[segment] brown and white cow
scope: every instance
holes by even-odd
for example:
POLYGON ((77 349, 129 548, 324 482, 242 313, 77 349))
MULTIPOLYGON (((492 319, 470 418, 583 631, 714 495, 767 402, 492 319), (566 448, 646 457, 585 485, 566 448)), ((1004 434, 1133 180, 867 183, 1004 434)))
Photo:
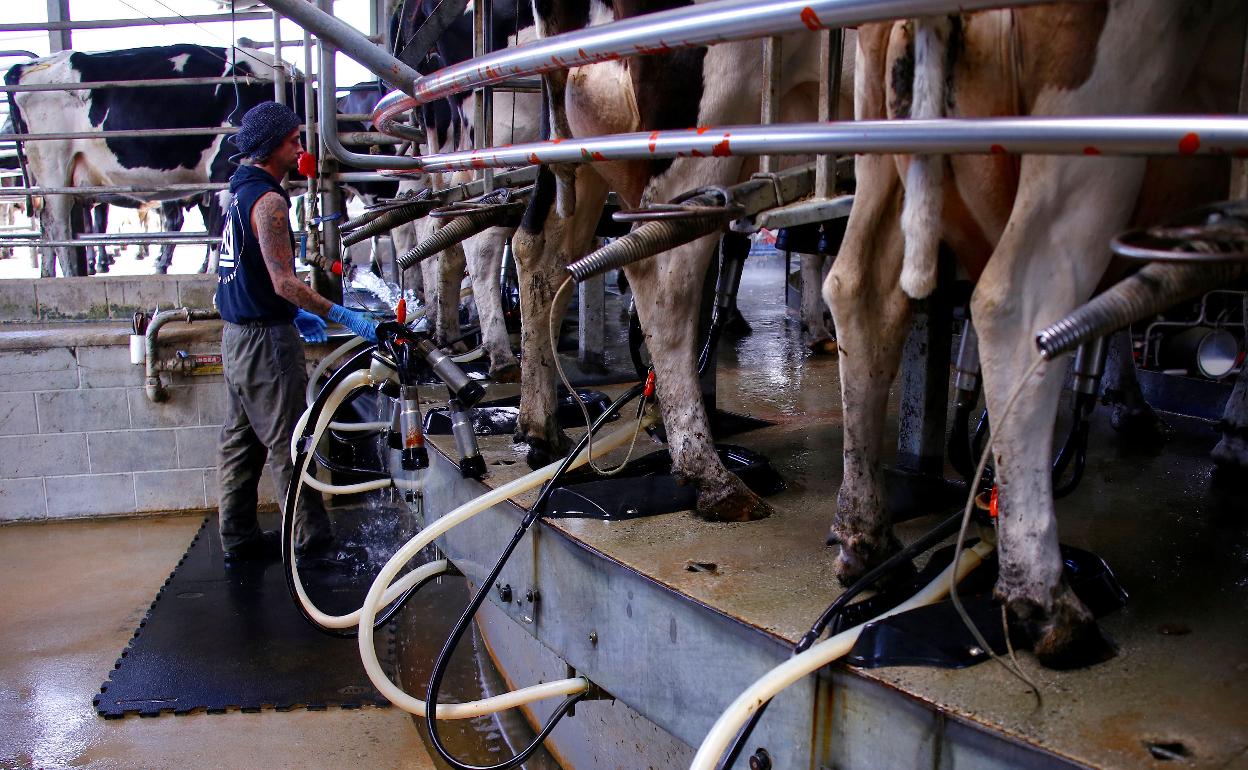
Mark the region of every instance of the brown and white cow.
MULTIPOLYGON (((525 322, 522 332, 522 398, 516 438, 531 445, 530 465, 567 452, 569 442, 556 423, 553 354, 545 322, 533 324, 530 319, 545 319, 564 276, 563 265, 587 253, 607 190, 615 190, 626 208, 668 201, 693 188, 737 183, 753 167, 738 156, 602 163, 542 171, 533 202, 513 243, 521 275, 521 301, 525 322)), ((554 138, 758 122, 760 108, 762 41, 754 40, 649 55, 579 67, 546 77, 551 99, 550 121, 554 138)), ((718 237, 708 236, 625 268, 651 357, 675 475, 698 486, 697 513, 714 520, 749 520, 769 515, 770 508, 724 468, 714 450, 696 373, 697 316, 702 285, 718 237)), ((818 36, 805 34, 784 37, 780 120, 814 120, 818 82, 818 36)), ((535 3, 535 15, 543 37, 690 3, 664 0, 576 2, 535 3)))
MULTIPOLYGON (((1043 365, 1027 382, 1019 382, 1036 359, 1034 334, 1090 297, 1110 266, 1109 238, 1135 221, 1153 222, 1203 198, 1223 195, 1228 170, 1218 160, 988 155, 984 156, 858 156, 856 163, 857 193, 844 243, 823 290, 838 329, 844 417, 844 477, 830 534, 841 546, 837 572, 843 581, 858 577, 898 548, 885 507, 881 460, 887 393, 898 366, 913 297, 923 296, 934 287, 936 244, 943 240, 977 281, 970 306, 978 334, 986 399, 993 422, 992 448, 1000 494, 998 594, 1034 642, 1040 660, 1051 667, 1081 664, 1108 652, 1089 612, 1063 582, 1050 480, 1052 433, 1066 362, 1043 365), (998 418, 1016 385, 1023 389, 1009 416, 998 418)), ((940 116, 1135 114, 1234 111, 1247 8, 1239 1, 1118 0, 1110 3, 1052 5, 861 27, 858 37, 855 112, 859 119, 940 116)))

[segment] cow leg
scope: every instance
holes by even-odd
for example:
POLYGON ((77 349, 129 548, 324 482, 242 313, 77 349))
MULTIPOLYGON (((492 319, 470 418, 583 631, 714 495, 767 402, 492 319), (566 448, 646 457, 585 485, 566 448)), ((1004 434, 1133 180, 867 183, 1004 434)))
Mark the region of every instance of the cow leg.
POLYGON ((820 292, 824 280, 823 267, 825 260, 822 256, 814 254, 800 254, 801 272, 801 301, 800 312, 803 331, 807 333, 807 347, 816 354, 832 355, 837 351, 835 335, 829 323, 828 309, 820 292))
POLYGON ((1077 159, 1030 155, 1023 162, 1019 193, 1007 227, 972 297, 986 400, 992 420, 992 444, 1001 511, 998 530, 1000 573, 996 591, 1034 644, 1034 651, 1045 666, 1065 668, 1096 662, 1113 653, 1091 615, 1064 581, 1053 505, 1051 473, 1053 426, 1068 362, 1049 363, 1023 379, 1037 358, 1033 334, 1069 313, 1092 294, 1110 259, 1105 244, 1128 221, 1143 177, 1144 161, 1133 159, 1077 159), (1012 412, 1004 416, 1005 404, 1013 398, 1012 412))
MULTIPOLYGON (((209 237, 220 238, 224 229, 224 208, 217 194, 210 193, 200 195, 197 204, 205 225, 205 229, 209 237)), ((205 258, 198 272, 203 273, 216 273, 219 260, 220 246, 218 240, 217 244, 207 244, 205 252, 205 258)), ((231 197, 227 190, 224 194, 231 197)))
MULTIPOLYGON (((87 231, 98 235, 106 233, 107 229, 109 209, 108 204, 101 203, 91 207, 88 214, 90 226, 87 231)), ((94 272, 99 273, 106 273, 113 261, 105 245, 88 248, 88 259, 94 261, 94 272)))
POLYGON ((1223 436, 1210 454, 1218 467, 1227 471, 1242 471, 1248 468, 1248 366, 1244 366, 1241 370, 1226 406, 1222 419, 1219 425, 1223 436))
POLYGON ((893 159, 881 156, 860 156, 856 161, 859 185, 841 249, 824 283, 823 295, 832 312, 838 334, 843 420, 843 475, 828 541, 841 544, 836 569, 840 581, 847 585, 900 549, 887 511, 882 454, 889 437, 886 428, 888 391, 898 371, 910 316, 910 305, 899 285, 904 246, 899 223, 902 195, 900 179, 893 159))
POLYGON ((673 464, 673 475, 683 483, 698 482, 697 514, 712 521, 752 521, 771 515, 773 509, 724 468, 714 448, 697 371, 698 319, 703 283, 718 237, 708 236, 626 268, 654 370, 656 387, 673 464))
POLYGON ((464 251, 478 315, 482 340, 490 360, 489 377, 498 382, 517 382, 520 378, 519 362, 511 349, 502 309, 500 277, 503 249, 514 231, 508 228, 494 227, 464 242, 464 251))
MULTIPOLYGON (((528 463, 537 468, 565 455, 570 450, 570 441, 558 424, 556 414, 556 374, 554 368, 555 351, 550 341, 549 318, 556 292, 567 276, 563 269, 570 261, 584 256, 590 245, 607 194, 606 185, 596 171, 587 166, 577 166, 574 194, 578 204, 572 217, 565 220, 553 207, 555 178, 543 168, 524 221, 513 239, 513 253, 517 263, 523 323, 521 327, 521 397, 515 441, 529 444, 528 463)), ((566 304, 554 308, 556 318, 562 318, 566 304)))
MULTIPOLYGON (((45 198, 44 206, 40 214, 41 230, 47 240, 65 241, 72 240, 83 228, 82 209, 80 204, 70 196, 60 195, 52 195, 45 198)), ((87 274, 85 251, 82 247, 60 246, 45 250, 41 267, 41 275, 45 277, 55 276, 58 266, 62 276, 82 276, 87 274)))
POLYGON ((1108 343, 1108 354, 1103 378, 1105 402, 1113 405, 1111 423, 1116 431, 1132 442, 1158 443, 1166 440, 1173 431, 1171 427, 1158 415, 1146 401, 1141 391, 1131 350, 1130 331, 1122 330, 1110 336, 1108 343))
POLYGON ((466 262, 462 244, 456 244, 439 254, 436 276, 438 312, 435 339, 440 346, 445 346, 460 336, 460 293, 466 262))
MULTIPOLYGON (((180 201, 163 201, 160 207, 162 230, 169 233, 180 232, 184 223, 184 211, 180 201)), ((159 274, 166 274, 171 265, 175 246, 171 244, 162 244, 159 256, 155 265, 155 272, 159 274)))

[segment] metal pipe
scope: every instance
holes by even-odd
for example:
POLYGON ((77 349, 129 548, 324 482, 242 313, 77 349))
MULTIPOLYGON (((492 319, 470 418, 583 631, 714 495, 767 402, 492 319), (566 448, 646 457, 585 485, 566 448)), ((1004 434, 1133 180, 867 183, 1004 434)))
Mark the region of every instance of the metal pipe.
MULTIPOLYGON (((322 42, 342 51, 386 82, 404 91, 411 89, 420 76, 418 72, 391 55, 383 48, 376 45, 348 24, 321 10, 305 0, 267 0, 267 4, 271 9, 296 22, 306 30, 316 35, 322 42)), ((322 65, 321 75, 326 73, 322 65)))
POLYGON ((177 310, 162 311, 155 314, 149 323, 145 335, 145 391, 149 400, 156 403, 165 402, 168 398, 168 393, 161 381, 158 368, 159 364, 157 349, 159 332, 164 325, 174 320, 183 319, 187 323, 197 320, 219 319, 221 315, 215 310, 182 308, 177 310))
POLYGON ((193 24, 267 19, 271 15, 266 11, 253 11, 228 14, 182 15, 177 16, 77 21, 62 21, 11 23, 0 24, 0 32, 55 31, 93 29, 106 29, 145 26, 163 26, 175 24, 193 24))
MULTIPOLYGON (((447 67, 399 88, 413 99, 398 93, 389 94, 376 107, 378 128, 388 131, 381 118, 431 101, 516 76, 526 76, 632 56, 796 32, 857 25, 863 23, 993 8, 1041 4, 1050 0, 769 0, 716 0, 586 28, 537 40, 447 67)), ((278 0, 282 6, 299 0, 278 0)))
POLYGON ((136 130, 121 130, 77 132, 37 133, 18 133, 1 135, 4 140, 40 141, 45 140, 110 139, 121 139, 125 138, 140 139, 155 136, 204 136, 236 133, 239 129, 233 125, 207 128, 179 128, 136 130))
POLYGON ((38 240, 38 233, 31 236, 12 234, 0 238, 0 246, 27 247, 65 247, 88 246, 104 246, 142 244, 193 245, 216 245, 221 243, 221 237, 190 237, 182 239, 154 238, 147 236, 138 236, 131 238, 87 238, 75 240, 38 240))
POLYGON ((1153 262, 1147 265, 1089 301, 1056 323, 1040 331, 1036 336, 1036 344, 1042 358, 1051 359, 1099 336, 1105 336, 1132 323, 1156 314, 1177 303, 1231 283, 1248 273, 1248 267, 1239 263, 1212 264, 1202 263, 1153 262))
POLYGON ((520 165, 713 156, 912 153, 967 154, 1029 153, 1061 155, 1155 155, 1228 154, 1248 150, 1248 117, 1153 116, 1145 117, 1000 118, 867 121, 846 121, 832 124, 806 123, 671 130, 541 142, 424 156, 419 161, 427 173, 520 165))
MULTIPOLYGON (((285 84, 285 63, 282 57, 280 47, 274 49, 274 101, 284 106, 287 102, 285 84)), ((280 26, 281 16, 274 10, 271 15, 272 19, 273 37, 275 41, 280 40, 280 26)))
MULTIPOLYGON (((320 44, 319 130, 321 142, 328 153, 339 162, 363 169, 404 169, 417 170, 421 168, 421 160, 416 157, 372 155, 351 152, 343 146, 338 134, 336 121, 326 118, 336 114, 335 94, 336 68, 334 58, 335 50, 323 40, 320 44)), ((300 5, 308 5, 302 0, 293 0, 300 5)))
MULTIPOLYGON (((10 85, 0 84, 0 92, 11 92, 16 93, 70 91, 123 88, 163 87, 193 85, 216 85, 237 83, 244 86, 261 85, 275 82, 269 78, 241 75, 237 77, 195 77, 152 79, 141 79, 53 83, 39 83, 10 85)), ((302 76, 297 77, 302 80, 302 76)))
POLYGON ((9 58, 24 57, 34 59, 39 57, 39 55, 31 51, 20 49, 10 49, 6 50, 0 50, 0 58, 9 58))

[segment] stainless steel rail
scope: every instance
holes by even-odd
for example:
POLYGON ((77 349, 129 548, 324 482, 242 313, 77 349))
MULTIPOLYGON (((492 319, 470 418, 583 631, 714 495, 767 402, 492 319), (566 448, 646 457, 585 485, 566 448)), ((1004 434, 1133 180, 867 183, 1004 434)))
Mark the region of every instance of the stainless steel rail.
POLYGON ((744 126, 657 131, 543 142, 426 156, 420 159, 424 172, 436 172, 534 164, 668 158, 775 154, 933 153, 959 154, 1025 153, 1064 155, 1176 155, 1248 152, 1248 117, 1154 116, 1148 117, 1006 118, 837 122, 744 126))
POLYGON ((208 14, 179 16, 73 21, 57 21, 10 23, 0 23, 0 32, 12 32, 105 29, 146 26, 161 26, 177 24, 195 24, 217 22, 244 21, 270 18, 270 13, 263 11, 250 11, 231 14, 208 14))
POLYGON ((330 43, 371 71, 384 81, 400 89, 408 89, 421 77, 418 72, 391 55, 382 47, 376 45, 365 36, 346 23, 319 9, 305 0, 265 0, 269 7, 283 16, 292 20, 322 40, 330 43))
MULTIPOLYGON (((6 85, 0 83, 0 93, 5 92, 19 93, 90 90, 116 88, 166 87, 190 85, 213 85, 237 83, 244 86, 275 83, 273 79, 249 76, 236 77, 196 77, 157 79, 143 79, 90 82, 45 83, 6 85)), ((302 75, 298 75, 297 79, 302 80, 302 75)))
MULTIPOLYGON (((510 48, 457 64, 419 78, 410 89, 396 83, 401 92, 391 93, 376 106, 374 123, 385 132, 389 116, 423 103, 507 79, 644 54, 796 32, 857 25, 867 22, 1003 7, 1040 4, 1049 0, 764 0, 715 0, 578 30, 510 48)), ((353 50, 340 46, 350 56, 353 50)), ((280 0, 284 4, 298 0, 280 0)))

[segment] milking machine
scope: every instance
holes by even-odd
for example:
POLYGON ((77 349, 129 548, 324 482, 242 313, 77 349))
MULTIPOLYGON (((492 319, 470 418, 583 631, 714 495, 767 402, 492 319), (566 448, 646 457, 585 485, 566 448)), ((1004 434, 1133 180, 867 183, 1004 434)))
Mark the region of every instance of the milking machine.
POLYGON ((431 374, 448 389, 448 408, 462 475, 482 475, 485 470, 468 413, 485 392, 424 334, 397 320, 378 325, 376 346, 355 339, 337 349, 318 368, 318 375, 345 359, 315 396, 309 386, 310 402, 297 427, 291 447, 298 473, 288 489, 282 527, 282 548, 289 591, 304 617, 322 632, 338 636, 358 636, 362 661, 373 684, 399 707, 428 718, 435 746, 455 767, 466 767, 447 754, 438 737, 436 719, 469 719, 552 697, 565 697, 564 703, 530 747, 497 767, 512 767, 530 756, 574 703, 596 692, 583 676, 541 684, 472 703, 439 705, 435 702, 448 659, 509 556, 530 527, 542 516, 548 499, 566 473, 627 443, 634 443, 639 432, 654 423, 654 411, 647 408, 653 395, 653 377, 632 387, 603 410, 568 457, 491 491, 429 522, 427 526, 395 553, 379 571, 360 609, 340 616, 328 615, 315 606, 301 584, 294 547, 295 529, 293 513, 306 486, 325 494, 357 494, 389 488, 403 489, 410 505, 421 506, 421 490, 430 465, 417 386, 431 374), (436 559, 399 575, 425 548, 450 529, 494 505, 545 483, 537 505, 525 516, 509 544, 456 627, 434 669, 428 704, 408 695, 391 682, 376 659, 372 633, 395 614, 425 582, 454 570, 445 559, 436 559), (310 473, 313 461, 321 462, 316 449, 333 425, 340 429, 389 430, 386 446, 399 456, 390 473, 370 471, 372 478, 354 484, 327 484, 310 473), (361 390, 372 388, 395 403, 390 421, 339 424, 334 418, 339 408, 361 390), (629 402, 639 398, 635 421, 589 443, 591 438, 629 402))

